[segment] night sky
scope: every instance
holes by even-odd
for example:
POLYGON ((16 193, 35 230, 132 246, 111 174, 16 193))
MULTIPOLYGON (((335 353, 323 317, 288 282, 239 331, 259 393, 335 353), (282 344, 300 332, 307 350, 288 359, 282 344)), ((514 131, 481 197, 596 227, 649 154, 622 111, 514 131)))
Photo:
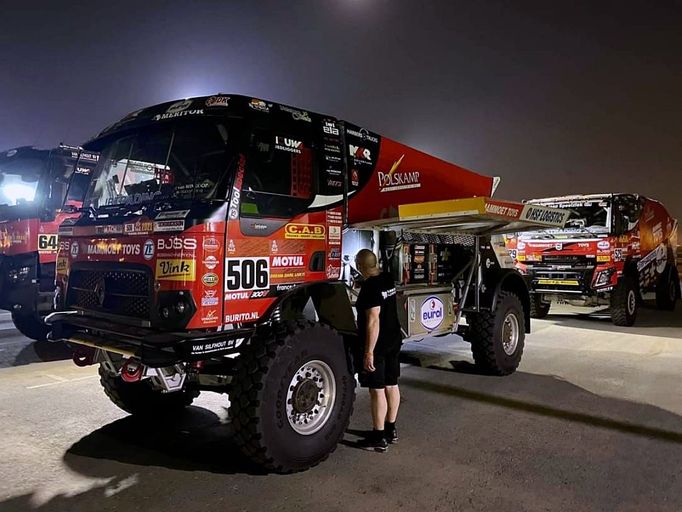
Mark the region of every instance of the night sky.
POLYGON ((503 1, 481 0, 461 1, 367 0, 160 2, 103 2, 2 2, 0 21, 0 149, 26 144, 48 147, 61 141, 78 144, 130 111, 166 100, 221 92, 251 95, 341 117, 478 172, 503 177, 497 197, 515 199, 572 193, 623 191, 639 192, 662 200, 675 215, 682 218, 682 1, 503 1))

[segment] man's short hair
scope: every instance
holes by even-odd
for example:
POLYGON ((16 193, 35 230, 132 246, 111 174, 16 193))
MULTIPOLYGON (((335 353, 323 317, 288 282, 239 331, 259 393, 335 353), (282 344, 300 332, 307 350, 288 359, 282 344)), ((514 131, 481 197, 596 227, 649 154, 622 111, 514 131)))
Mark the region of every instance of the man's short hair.
POLYGON ((361 249, 356 255, 355 260, 357 265, 368 269, 375 268, 379 265, 375 253, 368 249, 361 249))

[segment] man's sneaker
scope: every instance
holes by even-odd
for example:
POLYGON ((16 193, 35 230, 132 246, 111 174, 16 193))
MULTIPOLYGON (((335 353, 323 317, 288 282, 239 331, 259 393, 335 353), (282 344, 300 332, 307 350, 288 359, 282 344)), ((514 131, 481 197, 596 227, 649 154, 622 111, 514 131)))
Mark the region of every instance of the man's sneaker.
POLYGON ((377 437, 379 436, 370 435, 370 436, 361 440, 357 443, 360 448, 371 451, 382 452, 386 452, 388 447, 387 441, 383 436, 377 437))
POLYGON ((388 444, 397 444, 399 439, 397 431, 398 430, 394 428, 392 431, 387 431, 385 435, 385 438, 388 444))

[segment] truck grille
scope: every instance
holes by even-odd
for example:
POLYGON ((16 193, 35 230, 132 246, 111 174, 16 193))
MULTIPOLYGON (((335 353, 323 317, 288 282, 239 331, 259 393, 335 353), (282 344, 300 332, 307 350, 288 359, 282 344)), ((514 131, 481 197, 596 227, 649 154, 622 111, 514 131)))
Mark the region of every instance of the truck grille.
POLYGON ((150 319, 150 302, 151 293, 149 272, 141 269, 97 269, 75 268, 70 272, 66 302, 66 306, 75 308, 102 312, 141 319, 150 319))
POLYGON ((554 254, 552 255, 543 255, 541 260, 545 263, 550 263, 554 265, 574 265, 578 264, 585 265, 588 263, 587 258, 583 255, 574 255, 554 254))

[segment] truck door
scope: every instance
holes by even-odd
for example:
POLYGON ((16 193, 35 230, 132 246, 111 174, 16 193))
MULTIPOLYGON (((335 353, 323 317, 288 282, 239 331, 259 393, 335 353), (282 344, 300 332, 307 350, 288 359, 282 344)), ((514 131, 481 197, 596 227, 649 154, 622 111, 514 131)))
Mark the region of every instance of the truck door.
POLYGON ((304 282, 325 279, 327 224, 325 211, 309 211, 317 193, 319 161, 317 155, 313 122, 284 116, 278 120, 274 114, 267 123, 252 124, 244 153, 238 167, 230 209, 226 242, 225 293, 226 324, 237 323, 257 320, 279 295, 304 282))

